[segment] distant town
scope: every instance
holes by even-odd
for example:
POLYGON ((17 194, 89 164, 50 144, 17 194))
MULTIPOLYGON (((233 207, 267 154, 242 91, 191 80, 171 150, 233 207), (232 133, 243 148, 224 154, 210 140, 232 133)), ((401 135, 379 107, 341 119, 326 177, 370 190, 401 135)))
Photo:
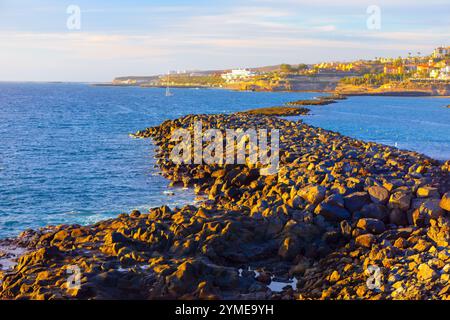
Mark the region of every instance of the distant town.
POLYGON ((390 58, 376 57, 372 60, 360 60, 348 62, 326 62, 315 64, 285 64, 256 68, 242 68, 223 70, 201 71, 171 71, 163 75, 139 77, 135 76, 119 77, 113 80, 112 85, 119 86, 164 87, 178 87, 187 88, 191 87, 224 88, 236 90, 265 91, 311 91, 334 92, 351 95, 368 94, 393 94, 450 95, 450 46, 442 46, 437 48, 430 54, 424 55, 420 52, 411 52, 405 57, 390 58))

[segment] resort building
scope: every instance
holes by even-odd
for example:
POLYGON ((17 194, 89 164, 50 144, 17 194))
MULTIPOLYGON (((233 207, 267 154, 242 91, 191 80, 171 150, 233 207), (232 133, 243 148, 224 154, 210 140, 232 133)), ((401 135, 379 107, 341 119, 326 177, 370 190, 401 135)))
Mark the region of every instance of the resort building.
POLYGON ((445 67, 441 69, 440 68, 440 73, 438 78, 442 80, 450 80, 450 66, 447 66, 445 67))
POLYGON ((440 70, 438 69, 432 69, 430 72, 430 78, 432 78, 437 79, 440 75, 440 70))
POLYGON ((433 58, 441 58, 445 56, 450 54, 450 47, 446 47, 442 46, 437 48, 433 51, 433 55, 432 53, 433 58))
POLYGON ((228 73, 222 74, 222 78, 227 82, 234 82, 238 81, 247 80, 255 76, 257 74, 247 69, 235 69, 228 73))
POLYGON ((399 66, 389 65, 385 65, 384 68, 384 73, 387 74, 391 74, 395 75, 403 73, 403 67, 399 66))
POLYGON ((405 72, 412 73, 417 71, 417 65, 413 64, 406 64, 408 65, 404 65, 404 67, 403 67, 405 72))

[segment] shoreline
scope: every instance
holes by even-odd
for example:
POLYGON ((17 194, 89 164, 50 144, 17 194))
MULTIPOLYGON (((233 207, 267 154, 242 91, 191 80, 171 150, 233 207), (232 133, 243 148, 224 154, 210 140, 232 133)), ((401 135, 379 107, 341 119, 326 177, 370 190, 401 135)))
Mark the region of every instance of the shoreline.
MULTIPOLYGON (((449 98, 450 96, 445 94, 438 94, 432 90, 425 91, 421 90, 416 91, 412 90, 408 90, 400 91, 402 90, 388 91, 389 90, 381 91, 383 90, 378 91, 368 92, 364 90, 358 91, 323 90, 242 90, 230 87, 219 87, 203 85, 170 85, 170 89, 220 89, 234 91, 270 92, 305 93, 309 92, 312 93, 316 93, 338 95, 349 97, 358 96, 375 96, 398 97, 436 97, 449 98)), ((168 86, 160 85, 146 85, 124 84, 102 83, 91 84, 92 86, 107 87, 123 87, 152 88, 165 88, 168 86)))
MULTIPOLYGON (((419 153, 350 138, 331 131, 263 114, 241 113, 226 115, 190 115, 135 133, 140 138, 150 138, 160 147, 156 156, 163 175, 177 185, 194 188, 196 193, 208 196, 207 200, 197 206, 189 205, 179 209, 155 208, 144 214, 137 211, 88 226, 64 225, 25 231, 9 244, 27 247, 29 252, 19 260, 15 275, 0 275, 4 283, 0 293, 0 299, 24 298, 41 299, 131 298, 144 299, 172 298, 219 299, 348 299, 439 298, 450 294, 438 281, 436 266, 427 264, 436 256, 429 252, 429 248, 449 247, 450 231, 448 200, 450 162, 437 161, 419 153), (171 147, 170 132, 179 126, 191 129, 194 119, 201 119, 211 127, 225 128, 232 127, 244 128, 255 127, 279 128, 282 132, 281 158, 282 168, 277 176, 261 177, 253 167, 241 166, 188 165, 176 166, 170 162, 167 153, 171 147), (372 249, 379 253, 392 256, 390 263, 400 268, 404 263, 399 260, 409 251, 415 251, 422 263, 428 266, 430 278, 417 279, 418 270, 404 270, 403 286, 412 286, 416 291, 397 292, 396 287, 380 292, 362 290, 365 280, 362 263, 348 263, 349 258, 363 261, 371 256, 372 249), (70 264, 80 265, 87 276, 79 290, 64 288, 65 267, 70 264), (268 286, 272 281, 288 283, 294 277, 298 286, 273 293, 268 286), (425 280, 433 285, 431 289, 420 287, 420 281, 425 280), (237 272, 249 268, 256 271, 237 272)), ((386 262, 383 258, 377 262, 384 269, 386 262)), ((441 249, 443 263, 449 262, 441 249)))

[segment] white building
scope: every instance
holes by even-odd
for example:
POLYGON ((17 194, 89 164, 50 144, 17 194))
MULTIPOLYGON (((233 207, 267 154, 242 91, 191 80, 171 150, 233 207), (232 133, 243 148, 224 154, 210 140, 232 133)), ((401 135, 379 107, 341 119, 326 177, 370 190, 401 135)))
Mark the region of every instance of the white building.
POLYGON ((446 80, 450 80, 450 66, 447 66, 445 67, 440 70, 439 79, 446 80))
POLYGON ((446 47, 442 46, 443 47, 439 47, 434 50, 432 55, 434 59, 435 58, 440 58, 448 54, 450 54, 450 47, 446 47))
POLYGON ((256 73, 246 69, 235 69, 231 71, 231 72, 223 74, 221 76, 225 81, 229 82, 233 82, 241 80, 246 80, 256 75, 256 73))
POLYGON ((435 78, 435 79, 439 77, 440 73, 440 70, 438 69, 434 69, 430 71, 430 78, 435 78))

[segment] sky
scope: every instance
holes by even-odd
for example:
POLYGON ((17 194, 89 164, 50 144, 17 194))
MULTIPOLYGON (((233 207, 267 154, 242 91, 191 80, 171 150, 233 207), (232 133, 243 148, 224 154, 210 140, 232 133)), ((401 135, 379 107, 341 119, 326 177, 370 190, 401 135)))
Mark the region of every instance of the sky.
POLYGON ((274 65, 282 63, 315 63, 325 61, 347 61, 363 58, 407 56, 409 52, 427 54, 440 45, 450 45, 450 0, 233 0, 149 0, 145 1, 97 0, 0 0, 0 81, 79 81, 96 82, 109 81, 118 76, 162 74, 170 70, 207 70, 274 65), (80 9, 79 17, 74 11, 67 11, 74 6, 80 9))

